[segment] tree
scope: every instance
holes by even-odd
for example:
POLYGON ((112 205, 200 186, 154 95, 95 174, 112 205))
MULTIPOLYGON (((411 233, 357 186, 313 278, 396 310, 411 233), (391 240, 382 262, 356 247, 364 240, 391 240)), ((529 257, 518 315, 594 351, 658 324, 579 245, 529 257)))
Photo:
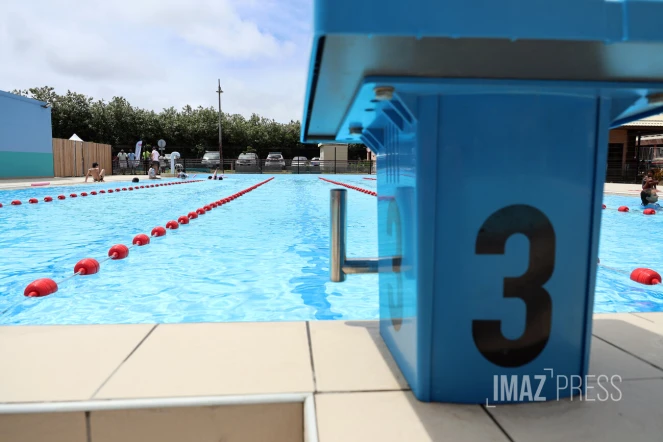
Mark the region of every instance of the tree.
MULTIPOLYGON (((180 110, 170 107, 158 112, 134 107, 124 97, 113 97, 110 101, 98 100, 70 91, 63 95, 58 95, 52 87, 46 86, 23 90, 14 90, 13 93, 49 103, 52 109, 53 138, 68 138, 75 133, 85 140, 109 144, 117 148, 133 147, 137 141, 142 140, 145 148, 156 145, 159 139, 167 140, 168 146, 185 157, 199 157, 207 150, 218 150, 218 111, 213 107, 197 107, 185 106, 180 110)), ((241 115, 223 113, 222 117, 224 156, 228 158, 236 158, 247 145, 246 152, 256 152, 260 158, 266 157, 269 151, 281 151, 286 157, 303 156, 316 157, 317 146, 300 143, 301 124, 298 120, 283 124, 254 113, 247 119, 241 115)), ((350 152, 355 156, 365 152, 363 145, 350 145, 350 152)))

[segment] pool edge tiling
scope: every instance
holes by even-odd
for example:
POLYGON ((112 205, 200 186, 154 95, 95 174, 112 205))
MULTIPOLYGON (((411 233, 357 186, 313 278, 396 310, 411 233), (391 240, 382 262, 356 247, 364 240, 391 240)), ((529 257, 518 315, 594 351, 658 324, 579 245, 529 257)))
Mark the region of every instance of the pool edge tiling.
MULTIPOLYGON (((99 382, 96 389, 113 384, 116 376, 125 391, 143 391, 143 398, 190 398, 194 391, 203 403, 206 396, 238 394, 250 398, 259 393, 251 384, 226 384, 225 392, 213 387, 207 374, 196 383, 203 386, 209 381, 210 389, 201 390, 189 381, 200 376, 199 366, 208 364, 216 368, 220 357, 237 373, 263 371, 266 383, 259 390, 282 391, 283 381, 273 375, 274 351, 262 352, 258 341, 264 340, 263 346, 275 346, 285 351, 283 357, 307 368, 306 375, 298 368, 282 366, 281 376, 298 377, 308 391, 298 393, 315 395, 319 440, 323 442, 458 441, 557 441, 556 435, 564 436, 566 440, 581 440, 589 442, 648 442, 659 440, 663 424, 663 364, 649 355, 642 343, 650 343, 652 353, 657 351, 657 341, 663 343, 663 317, 646 314, 595 314, 595 338, 604 344, 592 346, 591 374, 622 375, 624 381, 618 384, 622 397, 611 401, 568 400, 492 407, 475 405, 433 404, 416 401, 406 385, 374 383, 371 373, 390 373, 398 379, 397 369, 380 349, 384 344, 379 336, 368 332, 378 323, 342 321, 281 324, 275 323, 207 324, 159 325, 147 337, 136 335, 127 345, 135 350, 123 360, 109 378, 99 382), (143 377, 122 376, 125 369, 169 370, 164 361, 188 358, 196 362, 170 368, 169 381, 157 389, 142 389, 143 377), (324 329, 338 338, 332 347, 316 330, 324 329), (237 352, 249 352, 251 357, 222 356, 237 352), (337 381, 334 376, 340 364, 346 366, 337 381), (150 366, 145 365, 147 356, 157 358, 150 366), (215 349, 197 342, 216 342, 215 349), (158 334, 159 328, 170 328, 170 333, 158 334), (304 348, 289 354, 293 345, 304 348), (222 331, 230 337, 217 339, 222 331), (315 333, 307 337, 307 326, 315 333), (292 331, 283 335, 283 326, 292 331), (188 333, 177 331, 191 327, 188 333), (245 339, 249 345, 240 349, 245 339)), ((60 349, 72 344, 53 333, 50 352, 37 354, 37 359, 27 351, 15 352, 3 362, 5 370, 0 372, 4 387, 0 391, 0 422, 14 422, 0 427, 3 440, 23 441, 19 436, 27 407, 45 405, 51 401, 58 400, 58 396, 36 395, 30 390, 41 386, 20 379, 21 369, 7 369, 7 363, 20 368, 29 363, 44 367, 66 363, 73 368, 47 378, 45 382, 66 384, 79 377, 80 373, 60 349)), ((72 420, 55 425, 56 420, 45 420, 40 425, 72 434, 80 430, 80 414, 72 413, 72 420)), ((124 428, 122 435, 149 437, 149 421, 139 419, 135 413, 132 428, 124 428)), ((107 351, 107 342, 92 348, 75 348, 82 358, 95 358, 107 351)), ((71 326, 73 333, 88 334, 91 327, 112 335, 112 329, 127 326, 71 326)), ((142 400, 136 394, 129 401, 120 394, 102 403, 134 408, 132 400, 142 400)), ((121 440, 116 438, 96 438, 93 430, 91 442, 121 440)), ((149 408, 158 408, 157 399, 153 399, 149 408)), ((31 343, 24 341, 21 347, 30 349, 31 343)), ((45 326, 44 333, 58 328, 45 326)), ((27 327, 16 326, 0 328, 22 329, 27 327)), ((166 437, 165 442, 180 440, 166 437)), ((290 386, 291 391, 304 387, 290 386)))

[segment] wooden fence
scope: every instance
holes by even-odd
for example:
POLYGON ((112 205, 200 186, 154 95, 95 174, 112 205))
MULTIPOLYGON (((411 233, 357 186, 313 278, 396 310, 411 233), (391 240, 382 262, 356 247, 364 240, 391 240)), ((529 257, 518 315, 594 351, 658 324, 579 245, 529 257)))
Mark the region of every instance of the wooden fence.
POLYGON ((101 169, 105 169, 106 175, 111 175, 112 169, 112 154, 110 145, 87 142, 80 142, 62 139, 53 139, 52 144, 53 150, 54 172, 54 177, 83 177, 93 162, 98 162, 101 169))

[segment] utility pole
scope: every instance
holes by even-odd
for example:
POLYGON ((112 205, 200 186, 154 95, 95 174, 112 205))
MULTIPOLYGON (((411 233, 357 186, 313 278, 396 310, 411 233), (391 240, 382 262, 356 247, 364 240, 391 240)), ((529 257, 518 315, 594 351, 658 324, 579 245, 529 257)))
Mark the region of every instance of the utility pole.
POLYGON ((216 91, 218 95, 219 115, 219 136, 218 141, 219 145, 220 163, 222 170, 222 175, 224 172, 224 167, 222 147, 222 122, 221 99, 221 95, 223 92, 220 83, 220 78, 218 81, 218 90, 216 91))

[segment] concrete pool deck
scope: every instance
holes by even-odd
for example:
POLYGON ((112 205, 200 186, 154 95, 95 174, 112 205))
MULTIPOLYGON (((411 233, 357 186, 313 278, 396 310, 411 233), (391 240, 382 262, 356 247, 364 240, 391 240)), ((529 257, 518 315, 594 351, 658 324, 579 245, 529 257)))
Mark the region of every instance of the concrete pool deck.
POLYGON ((166 442, 304 441, 338 442, 494 441, 534 442, 571 441, 632 442, 661 440, 663 429, 663 313, 595 315, 589 375, 620 376, 609 389, 614 400, 602 401, 607 394, 597 386, 587 397, 517 405, 483 406, 421 403, 416 400, 378 333, 378 321, 329 321, 266 323, 233 323, 60 326, 0 326, 0 440, 16 442, 47 440, 51 442, 140 442, 151 440, 166 442), (252 404, 196 405, 196 401, 211 397, 256 398, 267 393, 270 397, 252 404), (304 400, 291 399, 299 394, 315 399, 308 416, 318 428, 313 436, 304 437, 304 400), (186 398, 190 406, 158 405, 173 398, 186 398))

